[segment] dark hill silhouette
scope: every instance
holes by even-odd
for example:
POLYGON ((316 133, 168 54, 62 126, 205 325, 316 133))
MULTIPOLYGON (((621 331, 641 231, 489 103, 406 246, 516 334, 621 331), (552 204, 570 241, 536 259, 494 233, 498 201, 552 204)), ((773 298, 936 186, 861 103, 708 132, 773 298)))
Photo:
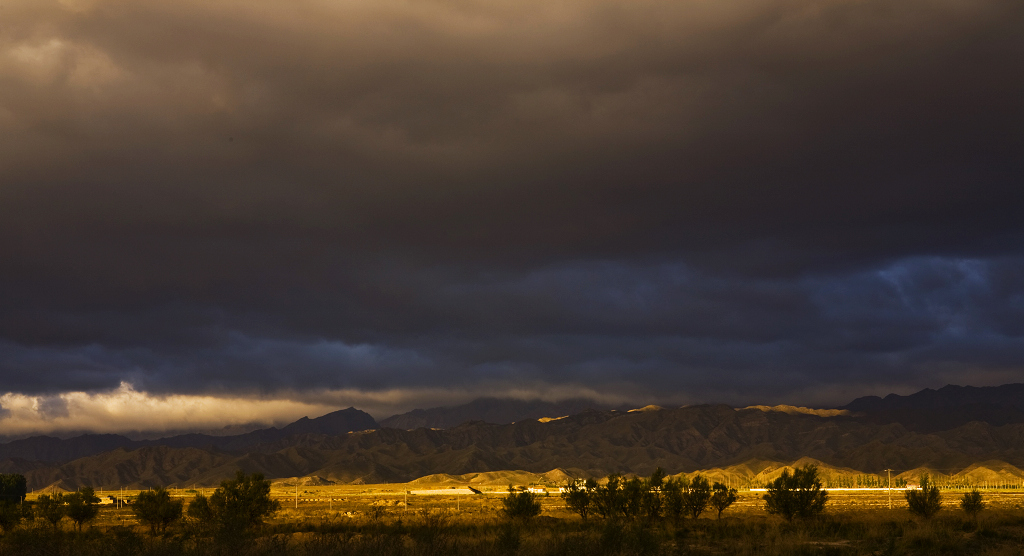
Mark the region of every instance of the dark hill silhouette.
POLYGON ((187 434, 152 440, 134 441, 123 436, 110 434, 97 435, 89 434, 67 439, 62 439, 46 436, 37 436, 0 444, 0 462, 10 459, 18 459, 35 462, 62 463, 118 449, 135 450, 142 447, 161 446, 175 448, 196 448, 240 454, 266 443, 273 443, 294 435, 314 433, 332 435, 377 428, 377 422, 368 414, 352 407, 311 419, 304 417, 280 429, 272 428, 263 429, 240 435, 214 436, 203 434, 187 434))
POLYGON ((133 441, 123 436, 111 434, 87 434, 68 439, 63 439, 47 436, 38 436, 17 440, 4 444, 0 444, 0 459, 17 458, 32 461, 55 462, 64 462, 99 453, 133 445, 133 441))
POLYGON ((948 385, 937 390, 926 389, 907 396, 891 394, 884 398, 873 396, 859 398, 842 408, 859 414, 859 418, 872 423, 898 423, 910 430, 921 432, 933 432, 952 429, 976 421, 998 426, 1024 422, 1024 384, 1009 384, 995 387, 977 387, 948 385))

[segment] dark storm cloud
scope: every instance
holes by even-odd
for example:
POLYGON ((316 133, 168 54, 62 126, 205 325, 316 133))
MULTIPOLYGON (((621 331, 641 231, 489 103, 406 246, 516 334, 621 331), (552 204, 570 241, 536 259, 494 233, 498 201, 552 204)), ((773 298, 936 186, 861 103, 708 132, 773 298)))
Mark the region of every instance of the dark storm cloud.
POLYGON ((870 390, 1023 379, 1020 189, 1024 175, 1024 68, 1024 7, 1018 2, 620 2, 147 2, 5 2, 0 25, 0 370, 7 390, 34 393, 117 388, 124 381, 155 392, 364 390, 502 384, 598 384, 609 390, 685 400, 843 399, 870 390))

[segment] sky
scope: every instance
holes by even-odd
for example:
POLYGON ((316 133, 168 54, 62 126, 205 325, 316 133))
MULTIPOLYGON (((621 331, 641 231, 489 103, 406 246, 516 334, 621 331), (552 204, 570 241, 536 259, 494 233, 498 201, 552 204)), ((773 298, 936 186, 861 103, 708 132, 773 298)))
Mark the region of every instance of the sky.
POLYGON ((248 422, 280 422, 354 405, 380 418, 413 408, 457 404, 482 396, 554 399, 585 396, 604 402, 842 405, 861 395, 911 392, 953 384, 982 386, 1024 381, 1024 25, 1024 4, 1016 0, 512 0, 0 0, 0 429, 7 433, 207 428, 248 422))

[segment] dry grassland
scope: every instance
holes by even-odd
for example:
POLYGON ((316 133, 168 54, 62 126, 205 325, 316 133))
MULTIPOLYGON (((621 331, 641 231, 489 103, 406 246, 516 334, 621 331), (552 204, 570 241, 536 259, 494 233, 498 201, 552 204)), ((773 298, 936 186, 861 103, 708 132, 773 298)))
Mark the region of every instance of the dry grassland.
MULTIPOLYGON (((893 491, 891 510, 887 491, 833 491, 824 518, 790 523, 765 513, 759 492, 741 491, 739 501, 726 511, 720 522, 711 511, 697 520, 641 526, 630 522, 607 522, 594 518, 585 522, 566 509, 556 489, 539 497, 542 515, 529 523, 510 523, 499 514, 506 488, 486 485, 480 494, 450 495, 409 495, 408 490, 450 489, 451 483, 415 484, 303 486, 295 487, 276 485, 270 494, 281 502, 281 511, 258 533, 246 539, 227 540, 197 536, 186 522, 175 526, 165 537, 151 537, 136 521, 130 509, 104 506, 89 532, 74 534, 66 521, 60 533, 37 521, 0 537, 0 556, 101 554, 270 556, 275 555, 393 555, 570 556, 692 554, 738 554, 761 555, 816 554, 839 555, 1024 554, 1024 490, 984 491, 987 507, 976 524, 957 507, 960 491, 943 491, 945 510, 929 522, 911 517, 901 492, 893 491)), ((171 493, 188 501, 195 493, 175 490, 171 493)))

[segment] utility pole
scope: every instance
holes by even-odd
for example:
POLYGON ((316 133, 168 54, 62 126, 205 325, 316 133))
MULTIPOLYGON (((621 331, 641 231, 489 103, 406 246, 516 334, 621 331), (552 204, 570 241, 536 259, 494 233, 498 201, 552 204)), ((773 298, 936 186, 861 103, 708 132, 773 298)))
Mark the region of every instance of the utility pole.
POLYGON ((891 469, 886 469, 888 479, 887 484, 888 506, 890 510, 892 509, 891 494, 891 469))

